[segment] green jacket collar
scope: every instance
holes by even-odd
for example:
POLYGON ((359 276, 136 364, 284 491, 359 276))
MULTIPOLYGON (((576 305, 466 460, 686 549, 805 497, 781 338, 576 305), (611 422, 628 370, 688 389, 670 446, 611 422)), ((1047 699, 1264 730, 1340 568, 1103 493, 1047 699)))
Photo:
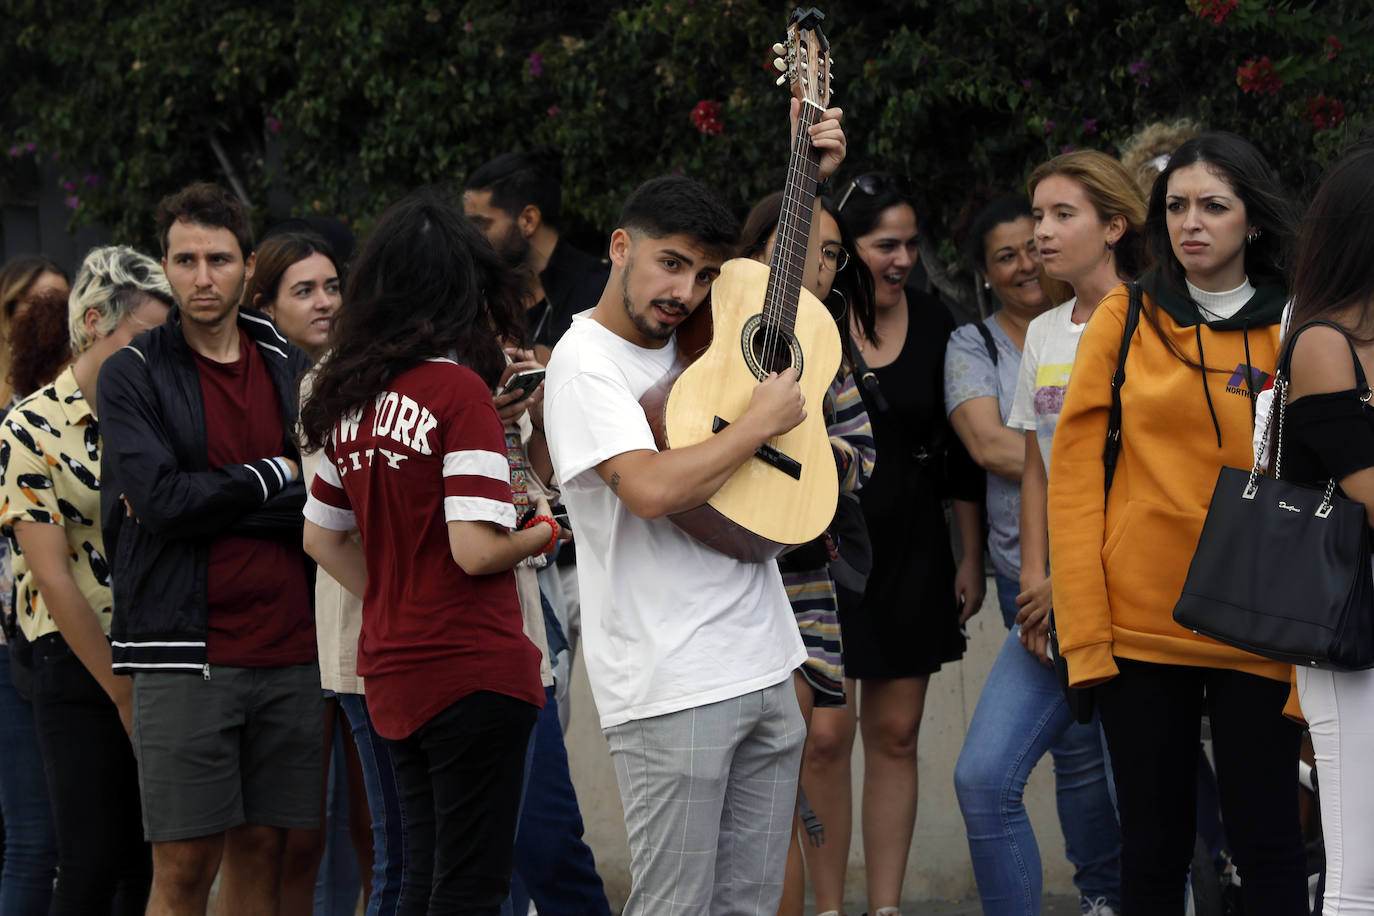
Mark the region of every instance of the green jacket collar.
MULTIPOLYGON (((1256 288, 1255 295, 1231 318, 1202 323, 1213 330, 1231 330, 1276 324, 1280 321, 1287 298, 1286 290, 1278 280, 1269 277, 1251 278, 1256 288)), ((1201 322, 1201 313, 1191 298, 1181 295, 1170 286, 1158 267, 1152 267, 1139 279, 1144 292, 1180 326, 1188 328, 1201 322)))

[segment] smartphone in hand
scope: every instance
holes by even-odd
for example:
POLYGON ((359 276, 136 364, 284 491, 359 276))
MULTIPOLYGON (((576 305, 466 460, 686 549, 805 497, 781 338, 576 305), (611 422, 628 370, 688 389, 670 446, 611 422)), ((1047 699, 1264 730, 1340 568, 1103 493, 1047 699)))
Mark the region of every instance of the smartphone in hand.
POLYGON ((507 394, 518 391, 523 393, 516 401, 526 399, 545 379, 545 369, 536 369, 519 372, 510 378, 500 394, 507 394))

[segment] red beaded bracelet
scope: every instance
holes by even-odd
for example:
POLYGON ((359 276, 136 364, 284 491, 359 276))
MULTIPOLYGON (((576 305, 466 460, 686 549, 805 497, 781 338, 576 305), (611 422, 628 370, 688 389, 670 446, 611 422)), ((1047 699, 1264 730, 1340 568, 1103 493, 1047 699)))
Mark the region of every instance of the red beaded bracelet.
POLYGON ((557 542, 559 535, 559 527, 557 523, 552 517, 545 515, 537 515, 529 520, 521 529, 526 530, 541 522, 548 524, 552 530, 552 535, 549 541, 538 553, 543 554, 547 553, 553 550, 557 542))

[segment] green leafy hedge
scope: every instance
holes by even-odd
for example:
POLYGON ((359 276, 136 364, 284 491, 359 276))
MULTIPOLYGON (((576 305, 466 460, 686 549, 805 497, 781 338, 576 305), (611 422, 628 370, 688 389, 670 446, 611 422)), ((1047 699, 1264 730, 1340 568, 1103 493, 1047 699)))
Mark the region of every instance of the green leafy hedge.
MULTIPOLYGON (((0 196, 17 194, 31 158, 48 157, 59 165, 75 224, 105 224, 118 240, 152 247, 152 209, 163 194, 194 178, 211 177, 239 187, 263 220, 309 210, 339 215, 364 227, 385 205, 416 185, 454 182, 495 153, 548 142, 565 150, 565 214, 574 232, 593 233, 611 226, 626 192, 647 177, 677 170, 715 183, 740 210, 780 184, 786 160, 786 91, 774 86, 770 45, 783 36, 788 8, 749 0, 650 0, 642 4, 497 2, 363 3, 149 0, 143 3, 10 0, 0 53, 0 196)), ((1263 149, 1296 192, 1308 187, 1374 107, 1374 12, 1367 1, 1172 0, 1155 3, 1076 0, 917 0, 888 8, 836 7, 826 24, 836 62, 835 104, 845 108, 851 155, 845 173, 877 166, 910 176, 930 200, 929 238, 941 239, 971 187, 1018 188, 1035 164, 1071 146, 1113 150, 1144 122, 1185 116, 1247 136, 1263 149)), ((947 241, 935 256, 955 260, 947 241)))

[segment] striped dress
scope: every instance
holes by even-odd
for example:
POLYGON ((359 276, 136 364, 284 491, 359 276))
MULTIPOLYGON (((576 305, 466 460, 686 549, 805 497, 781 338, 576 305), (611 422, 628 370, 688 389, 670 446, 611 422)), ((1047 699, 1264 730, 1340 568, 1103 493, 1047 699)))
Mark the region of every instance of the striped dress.
MULTIPOLYGON (((841 638, 836 590, 826 565, 815 568, 799 570, 783 570, 782 577, 808 657, 800 672, 816 693, 816 706, 843 706, 845 701, 841 638)), ((861 488, 872 472, 875 456, 873 433, 867 412, 852 374, 848 368, 843 368, 826 393, 824 410, 842 492, 854 492, 861 488)))

